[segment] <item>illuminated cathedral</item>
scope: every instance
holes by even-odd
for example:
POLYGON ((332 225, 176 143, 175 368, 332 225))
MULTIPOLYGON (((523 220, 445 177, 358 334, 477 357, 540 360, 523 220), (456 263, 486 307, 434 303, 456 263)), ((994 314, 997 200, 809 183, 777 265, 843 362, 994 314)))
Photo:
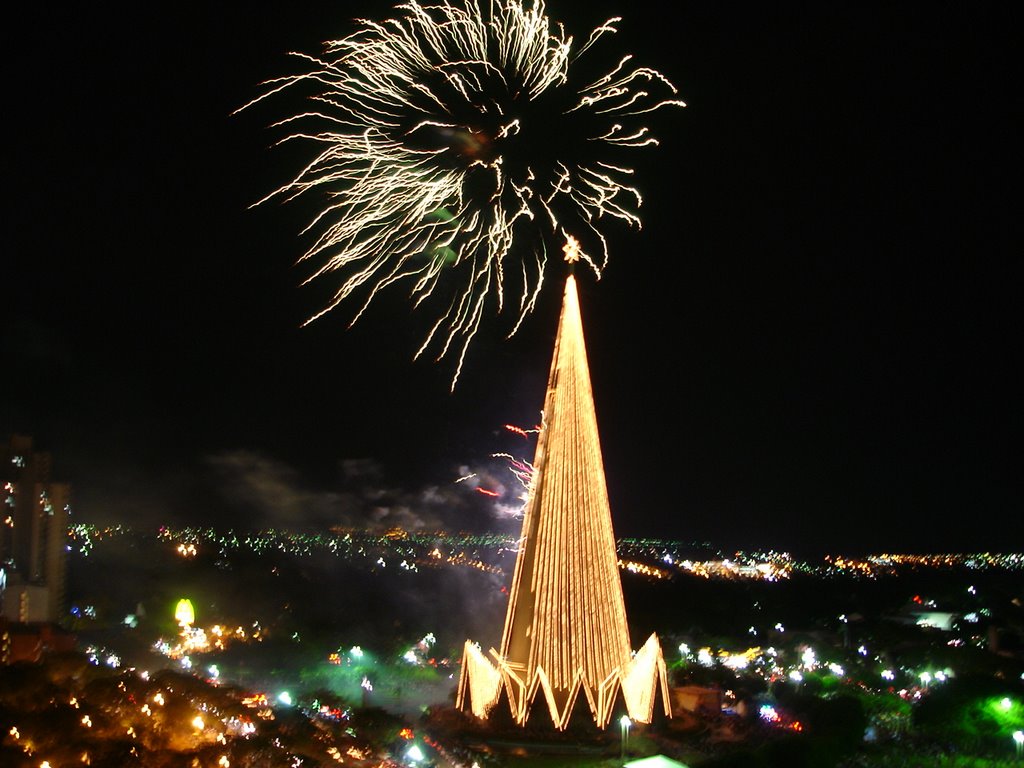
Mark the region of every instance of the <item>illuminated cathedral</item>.
POLYGON ((572 274, 567 279, 543 411, 543 419, 534 462, 535 471, 527 503, 500 650, 490 649, 490 659, 475 642, 466 641, 456 706, 484 719, 505 696, 515 723, 525 724, 534 703, 542 696, 556 729, 565 730, 581 693, 599 729, 608 726, 620 694, 631 719, 647 723, 652 719, 659 688, 665 715, 671 715, 665 662, 657 636, 652 634, 636 654, 631 649, 576 286, 572 274))

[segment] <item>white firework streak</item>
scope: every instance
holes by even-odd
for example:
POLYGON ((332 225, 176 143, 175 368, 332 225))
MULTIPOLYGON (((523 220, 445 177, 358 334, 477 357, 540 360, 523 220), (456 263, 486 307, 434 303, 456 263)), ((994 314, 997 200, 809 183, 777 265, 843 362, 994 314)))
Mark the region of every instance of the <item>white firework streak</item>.
POLYGON ((535 468, 532 463, 524 459, 514 457, 513 455, 506 453, 494 453, 491 458, 501 458, 507 460, 509 469, 517 479, 527 494, 523 496, 524 502, 532 486, 533 481, 535 474, 535 468))
MULTIPOLYGON (((382 22, 360 20, 357 33, 326 44, 323 57, 295 54, 312 66, 310 72, 267 81, 268 90, 242 109, 299 84, 312 85, 317 108, 283 120, 276 126, 316 126, 316 131, 296 130, 281 141, 308 140, 321 146, 320 154, 292 179, 256 204, 275 198, 290 200, 315 189, 325 193, 326 203, 302 233, 316 233, 314 242, 299 259, 321 262, 307 281, 340 270, 342 283, 327 306, 307 321, 311 322, 356 293, 366 293, 351 322, 356 322, 379 292, 395 282, 409 281, 414 307, 435 293, 447 273, 460 275, 447 307, 431 328, 415 356, 436 344, 438 360, 456 348, 458 359, 452 383, 454 389, 470 342, 481 325, 490 296, 501 313, 506 301, 506 283, 514 280, 519 287, 512 336, 535 306, 547 261, 544 245, 509 267, 518 223, 567 239, 571 236, 555 212, 563 206, 600 245, 600 258, 578 252, 599 278, 608 258, 607 242, 596 224, 605 215, 639 228, 640 192, 625 183, 632 169, 599 161, 520 171, 521 178, 509 178, 499 143, 520 133, 520 120, 506 113, 520 101, 530 101, 567 82, 569 65, 604 34, 616 32, 617 17, 596 28, 574 55, 573 38, 548 20, 542 0, 527 8, 521 0, 492 0, 485 15, 476 0, 452 0, 430 5, 407 2, 396 7, 401 16, 382 22), (431 83, 437 83, 497 128, 485 136, 454 116, 452 107, 431 83), (475 143, 460 166, 440 161, 451 154, 453 146, 425 147, 419 136, 433 133, 475 143), (468 195, 464 185, 469 173, 486 173, 488 195, 468 195), (513 103, 494 95, 495 85, 505 88, 513 103)), ((683 101, 653 97, 644 89, 651 84, 673 96, 677 89, 656 70, 632 67, 627 55, 607 74, 575 92, 575 103, 562 114, 607 115, 612 123, 586 140, 611 147, 641 147, 658 143, 645 128, 626 128, 616 122, 683 101)))

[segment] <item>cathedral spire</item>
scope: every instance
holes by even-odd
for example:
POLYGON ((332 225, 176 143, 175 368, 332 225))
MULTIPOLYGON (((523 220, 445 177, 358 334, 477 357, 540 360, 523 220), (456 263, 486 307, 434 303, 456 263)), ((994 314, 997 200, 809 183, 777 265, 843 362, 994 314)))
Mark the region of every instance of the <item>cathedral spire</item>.
POLYGON ((656 636, 652 636, 634 658, 631 652, 627 625, 575 279, 568 276, 544 405, 543 421, 534 461, 535 473, 526 508, 500 652, 491 651, 497 666, 488 661, 474 644, 467 642, 459 694, 460 707, 469 693, 472 711, 483 718, 505 690, 516 722, 525 723, 533 699, 542 692, 555 726, 561 729, 567 725, 576 700, 582 691, 599 728, 608 725, 620 688, 631 717, 646 723, 651 719, 657 685, 660 680, 665 710, 669 713, 665 665, 656 636))

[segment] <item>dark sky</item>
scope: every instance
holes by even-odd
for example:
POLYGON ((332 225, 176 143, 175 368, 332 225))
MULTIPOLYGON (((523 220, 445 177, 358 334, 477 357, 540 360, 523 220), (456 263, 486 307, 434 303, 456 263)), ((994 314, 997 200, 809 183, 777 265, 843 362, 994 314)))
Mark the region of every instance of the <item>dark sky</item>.
MULTIPOLYGON (((581 275, 581 295, 614 518, 618 533, 800 551, 1022 551, 1020 245, 1011 233, 1011 215, 1019 219, 1019 83, 1012 80, 1021 14, 996 3, 747 3, 634 1, 616 6, 550 3, 547 10, 580 39, 608 15, 624 15, 620 34, 601 46, 610 59, 626 51, 671 77, 689 108, 659 113, 652 122, 663 146, 637 155, 638 185, 645 195, 643 231, 609 227, 613 257, 602 281, 581 275)), ((353 16, 387 17, 389 3, 285 3, 271 12, 246 6, 137 8, 125 14, 96 3, 58 12, 39 2, 5 45, 7 233, 2 269, 0 433, 28 433, 55 456, 57 475, 74 483, 78 518, 129 522, 202 521, 223 525, 409 522, 510 528, 481 496, 451 483, 466 469, 509 479, 492 452, 533 453, 500 425, 536 423, 557 320, 561 272, 550 270, 545 297, 518 336, 504 340, 505 321, 482 329, 453 395, 450 364, 410 359, 432 318, 417 314, 398 289, 347 330, 351 306, 299 328, 332 292, 331 278, 304 288, 299 230, 316 210, 313 201, 248 208, 313 156, 301 147, 274 150, 269 122, 303 108, 296 96, 232 117, 270 77, 297 71, 288 51, 318 52, 321 41, 353 32, 353 16)))

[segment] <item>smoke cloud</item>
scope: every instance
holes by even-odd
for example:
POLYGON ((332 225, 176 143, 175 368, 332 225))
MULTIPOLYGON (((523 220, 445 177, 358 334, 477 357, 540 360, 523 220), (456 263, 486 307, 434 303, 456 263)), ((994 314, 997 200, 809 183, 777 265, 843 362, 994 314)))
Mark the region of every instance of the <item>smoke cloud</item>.
POLYGON ((517 480, 501 476, 503 470, 484 467, 475 472, 468 466, 458 467, 447 484, 433 483, 417 488, 408 488, 389 482, 385 469, 375 460, 364 458, 347 458, 339 461, 337 487, 316 488, 298 470, 283 462, 253 450, 236 450, 209 457, 206 461, 216 493, 232 510, 237 520, 233 527, 303 529, 339 527, 381 533, 393 528, 414 532, 441 530, 477 532, 510 528, 508 522, 522 506, 518 499, 523 491, 517 480), (479 486, 499 493, 496 497, 486 496, 475 491, 479 486), (471 475, 467 482, 456 481, 471 475))

